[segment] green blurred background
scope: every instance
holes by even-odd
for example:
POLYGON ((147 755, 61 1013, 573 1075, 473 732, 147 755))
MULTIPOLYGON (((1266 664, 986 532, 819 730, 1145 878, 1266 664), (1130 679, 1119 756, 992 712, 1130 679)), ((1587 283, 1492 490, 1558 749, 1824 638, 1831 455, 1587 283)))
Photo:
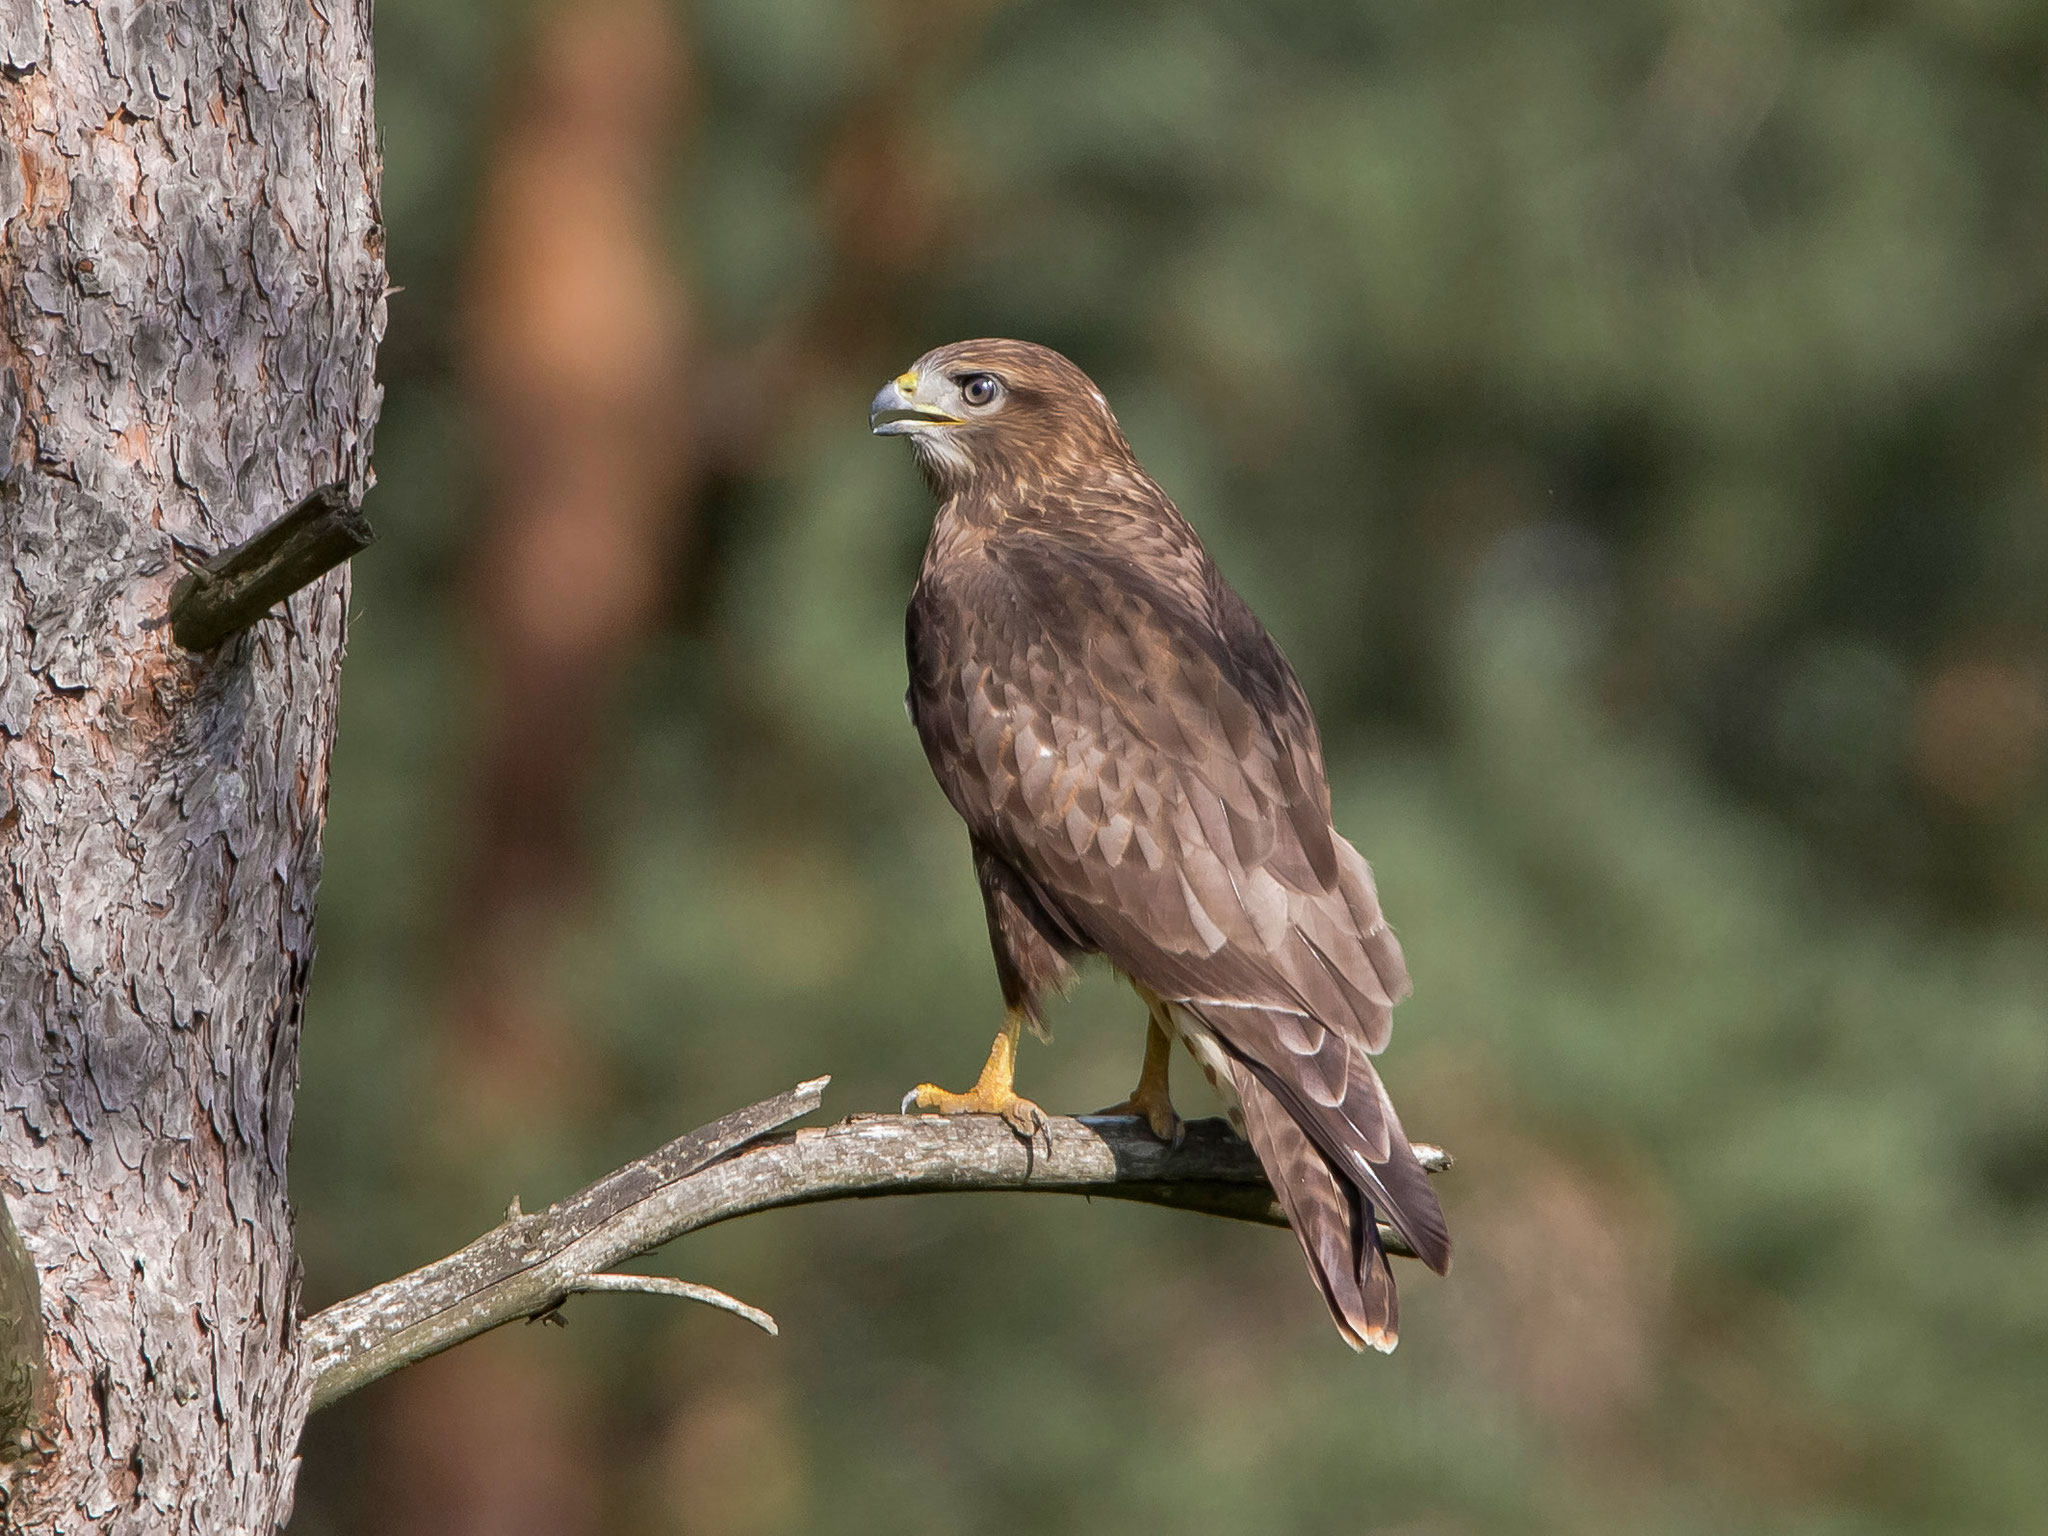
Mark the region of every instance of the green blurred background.
MULTIPOLYGON (((367 1390, 310 1425, 295 1530, 308 1533, 1253 1532, 1982 1532, 2048 1529, 2048 13, 2034 0, 908 4, 908 0, 620 0, 525 8, 473 0, 380 0, 376 22, 392 298, 371 552, 358 563, 293 1169, 311 1306, 430 1259, 685 1129, 828 1071, 827 1115, 890 1107, 914 1081, 969 1079, 1000 1008, 964 842, 902 715, 901 615, 931 515, 906 453, 865 433, 870 392, 927 347, 971 334, 1023 335, 1064 349, 1105 387, 1137 449, 1289 652, 1324 723, 1340 825, 1373 860, 1418 981, 1383 1065, 1412 1132, 1460 1155, 1441 1187, 1460 1249, 1445 1282, 1403 1265, 1403 1345, 1390 1360, 1343 1350, 1285 1235, 1120 1205, 987 1196, 855 1204, 766 1215, 685 1240, 650 1266, 721 1286, 776 1313, 778 1341, 717 1313, 639 1297, 578 1299, 568 1329, 512 1328, 367 1390)), ((1119 1099, 1136 1073, 1142 1014, 1105 976, 1090 975, 1022 1062, 1024 1091, 1072 1111, 1119 1099)))

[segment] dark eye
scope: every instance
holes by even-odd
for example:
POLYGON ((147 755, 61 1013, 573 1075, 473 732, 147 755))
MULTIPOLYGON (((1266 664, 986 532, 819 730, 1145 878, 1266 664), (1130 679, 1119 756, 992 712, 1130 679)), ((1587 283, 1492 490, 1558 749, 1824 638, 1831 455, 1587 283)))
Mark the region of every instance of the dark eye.
POLYGON ((962 398, 970 407, 983 407, 994 401, 1000 390, 1000 386, 995 378, 986 374, 973 374, 964 379, 961 384, 962 398))

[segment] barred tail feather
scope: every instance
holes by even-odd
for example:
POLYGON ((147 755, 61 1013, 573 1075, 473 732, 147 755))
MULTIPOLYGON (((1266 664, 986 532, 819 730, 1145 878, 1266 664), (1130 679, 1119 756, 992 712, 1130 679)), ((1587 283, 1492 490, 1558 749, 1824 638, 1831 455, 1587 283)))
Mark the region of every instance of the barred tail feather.
POLYGON ((1372 1206, 1302 1130, 1287 1108, 1246 1063, 1230 1063, 1246 1133, 1275 1190, 1341 1336, 1355 1350, 1393 1351, 1398 1340, 1398 1300, 1392 1273, 1378 1238, 1372 1206))
POLYGON ((1298 1131, 1316 1146, 1336 1174, 1403 1236, 1426 1265, 1440 1275, 1448 1270, 1452 1245, 1442 1210, 1368 1055, 1339 1034, 1302 1015, 1262 1008, 1225 1005, 1206 1000, 1185 1005, 1206 1024, 1228 1058, 1234 1080, 1254 1080, 1284 1111, 1298 1131))

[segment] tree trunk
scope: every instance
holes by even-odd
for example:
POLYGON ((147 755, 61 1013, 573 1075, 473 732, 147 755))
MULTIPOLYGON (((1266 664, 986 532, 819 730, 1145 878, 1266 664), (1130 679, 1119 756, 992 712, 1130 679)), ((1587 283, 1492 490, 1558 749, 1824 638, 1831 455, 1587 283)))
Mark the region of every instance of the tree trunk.
POLYGON ((36 1450, 0 1471, 0 1531, 268 1532, 288 1518, 308 1389, 298 1347, 297 1280, 285 1172, 348 586, 345 569, 294 595, 275 616, 202 656, 181 652, 159 620, 185 561, 244 539, 323 481, 366 487, 384 287, 372 114, 368 0, 0 0, 0 925, 0 1185, 40 1273, 46 1357, 36 1450))

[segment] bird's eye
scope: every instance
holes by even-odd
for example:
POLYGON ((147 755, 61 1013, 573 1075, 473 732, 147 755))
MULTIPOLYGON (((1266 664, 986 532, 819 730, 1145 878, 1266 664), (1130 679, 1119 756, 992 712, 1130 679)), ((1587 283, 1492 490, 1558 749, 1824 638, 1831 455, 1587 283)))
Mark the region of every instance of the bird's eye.
POLYGON ((970 407, 982 407, 992 403, 998 395, 1000 387, 996 379, 988 374, 972 374, 961 382, 961 396, 970 407))

